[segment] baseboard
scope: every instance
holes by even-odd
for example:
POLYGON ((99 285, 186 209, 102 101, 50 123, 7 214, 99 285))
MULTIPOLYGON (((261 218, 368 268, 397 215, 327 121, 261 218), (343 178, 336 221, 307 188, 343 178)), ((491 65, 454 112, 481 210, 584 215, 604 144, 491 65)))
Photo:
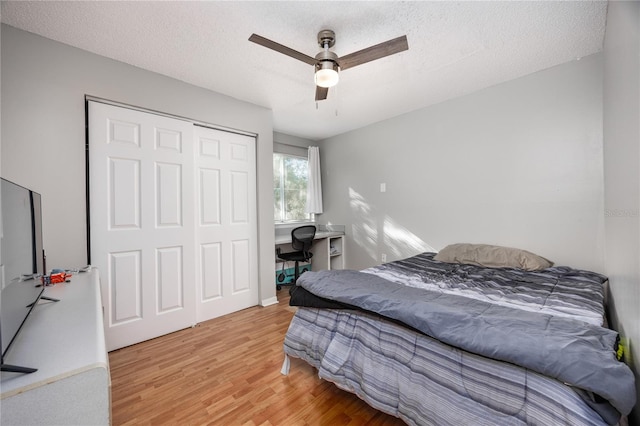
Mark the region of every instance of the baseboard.
POLYGON ((274 297, 269 298, 261 301, 261 306, 265 307, 268 306, 273 305, 278 303, 277 297, 274 296, 274 297))

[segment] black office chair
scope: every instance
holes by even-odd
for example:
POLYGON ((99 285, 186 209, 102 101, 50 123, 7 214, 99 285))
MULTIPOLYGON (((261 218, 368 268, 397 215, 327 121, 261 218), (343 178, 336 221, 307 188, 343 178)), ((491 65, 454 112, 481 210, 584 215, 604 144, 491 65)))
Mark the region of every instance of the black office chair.
MULTIPOLYGON (((294 271, 294 281, 290 284, 294 286, 299 277, 299 262, 305 262, 310 260, 313 255, 310 251, 316 232, 316 227, 312 225, 305 225, 293 229, 291 233, 293 252, 281 253, 279 247, 277 251, 277 255, 280 260, 295 262, 294 271)), ((278 284, 277 289, 282 288, 278 284)))

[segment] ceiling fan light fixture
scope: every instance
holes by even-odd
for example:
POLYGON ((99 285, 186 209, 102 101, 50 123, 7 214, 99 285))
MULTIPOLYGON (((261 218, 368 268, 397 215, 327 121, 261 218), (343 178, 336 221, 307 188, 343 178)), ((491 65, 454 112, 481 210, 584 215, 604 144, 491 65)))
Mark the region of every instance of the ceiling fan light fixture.
POLYGON ((319 31, 317 39, 318 45, 323 49, 314 57, 310 56, 256 34, 250 36, 248 40, 313 66, 315 71, 314 78, 316 85, 315 98, 316 102, 327 99, 328 89, 336 85, 339 80, 339 71, 344 70, 404 51, 408 49, 408 44, 406 35, 389 40, 340 57, 329 49, 335 45, 336 38, 334 31, 327 29, 319 31))
POLYGON ((320 61, 316 67, 315 78, 315 84, 320 87, 329 88, 334 86, 339 82, 338 66, 336 62, 330 60, 320 61))

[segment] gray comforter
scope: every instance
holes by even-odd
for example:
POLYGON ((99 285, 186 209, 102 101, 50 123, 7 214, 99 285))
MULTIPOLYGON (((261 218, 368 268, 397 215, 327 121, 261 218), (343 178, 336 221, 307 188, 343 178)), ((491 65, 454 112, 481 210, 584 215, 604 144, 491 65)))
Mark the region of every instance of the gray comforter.
POLYGON ((398 284, 374 275, 356 271, 332 271, 308 272, 300 277, 297 284, 316 296, 350 305, 397 320, 447 344, 484 356, 516 364, 557 379, 571 386, 591 392, 605 399, 621 414, 627 415, 636 403, 634 377, 630 369, 623 363, 616 360, 614 349, 617 333, 609 329, 572 319, 503 306, 472 298, 398 284))
POLYGON ((535 312, 581 320, 596 325, 602 326, 604 317, 604 288, 603 283, 608 279, 604 276, 593 272, 571 268, 566 266, 556 266, 536 271, 528 271, 511 268, 488 268, 475 265, 442 262, 434 260, 435 253, 426 252, 408 258, 372 267, 361 271, 373 274, 400 284, 482 300, 494 304, 535 312))

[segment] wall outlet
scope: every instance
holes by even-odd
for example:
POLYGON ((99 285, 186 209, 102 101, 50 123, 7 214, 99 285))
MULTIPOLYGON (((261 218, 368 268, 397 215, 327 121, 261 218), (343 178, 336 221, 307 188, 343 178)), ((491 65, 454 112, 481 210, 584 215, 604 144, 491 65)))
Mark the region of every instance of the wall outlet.
POLYGON ((387 256, 384 252, 382 255, 381 253, 381 260, 382 262, 386 262, 387 260, 387 256))
POLYGON ((381 193, 385 193, 386 191, 386 183, 380 183, 380 191, 381 193))

